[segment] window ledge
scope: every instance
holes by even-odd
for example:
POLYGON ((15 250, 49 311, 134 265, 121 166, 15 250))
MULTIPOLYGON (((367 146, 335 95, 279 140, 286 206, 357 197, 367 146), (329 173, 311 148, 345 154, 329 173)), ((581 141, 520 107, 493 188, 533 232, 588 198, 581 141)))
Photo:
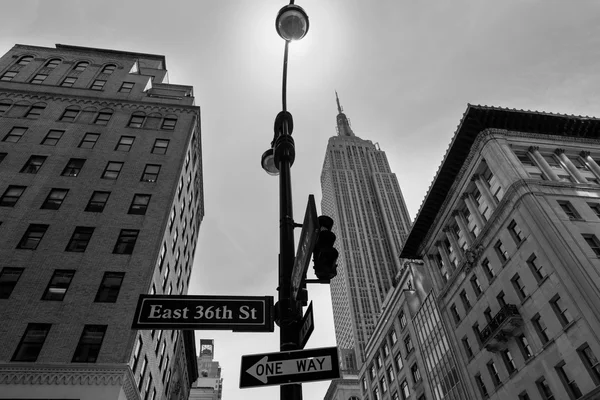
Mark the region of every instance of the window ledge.
POLYGON ((555 339, 553 338, 551 339, 546 343, 542 346, 542 351, 544 350, 552 344, 554 343, 555 339))
POLYGON ((527 238, 523 238, 519 243, 518 241, 516 248, 517 250, 525 243, 527 238))
POLYGON ((529 300, 531 299, 531 294, 529 294, 521 300, 521 305, 525 305, 523 304, 525 303, 529 300))
POLYGON ((574 320, 570 322, 566 325, 563 327, 563 331, 566 332, 572 328, 570 327, 573 327, 577 321, 577 319, 574 319, 574 320))
POLYGON ((550 275, 547 275, 543 277, 538 283, 538 287, 540 287, 547 279, 548 281, 549 276, 550 275))

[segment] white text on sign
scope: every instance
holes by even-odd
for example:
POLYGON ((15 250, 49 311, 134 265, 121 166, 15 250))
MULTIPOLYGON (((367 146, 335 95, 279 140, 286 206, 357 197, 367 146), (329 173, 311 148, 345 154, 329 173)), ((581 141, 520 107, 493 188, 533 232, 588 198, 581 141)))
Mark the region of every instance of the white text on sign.
POLYGON ((221 306, 196 306, 193 310, 193 317, 189 307, 179 308, 168 308, 163 305, 157 304, 150 305, 149 319, 181 319, 188 320, 192 315, 192 319, 219 320, 249 320, 257 320, 257 310, 246 305, 241 306, 234 310, 230 309, 225 305, 221 306))

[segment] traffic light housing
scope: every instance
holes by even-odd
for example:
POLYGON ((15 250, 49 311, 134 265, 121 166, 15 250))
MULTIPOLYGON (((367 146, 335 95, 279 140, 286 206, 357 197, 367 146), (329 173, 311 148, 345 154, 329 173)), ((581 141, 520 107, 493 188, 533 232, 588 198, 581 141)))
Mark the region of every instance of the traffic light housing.
POLYGON ((333 219, 327 216, 318 216, 319 226, 319 230, 315 246, 313 252, 313 261, 315 274, 319 280, 323 280, 328 281, 337 275, 337 259, 339 254, 337 250, 333 247, 337 236, 332 231, 333 219))

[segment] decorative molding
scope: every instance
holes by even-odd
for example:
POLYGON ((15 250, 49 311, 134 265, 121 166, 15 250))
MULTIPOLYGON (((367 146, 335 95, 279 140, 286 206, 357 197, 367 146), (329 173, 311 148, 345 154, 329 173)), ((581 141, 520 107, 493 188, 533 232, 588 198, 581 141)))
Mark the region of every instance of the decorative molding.
POLYGON ((126 384, 125 374, 129 368, 127 365, 119 365, 112 368, 104 366, 96 368, 91 368, 87 366, 81 368, 57 366, 46 366, 34 365, 30 366, 6 364, 0 367, 0 385, 12 384, 35 385, 121 385, 125 382, 126 384))
POLYGON ((462 268, 464 269, 465 273, 469 273, 477 264, 479 260, 485 249, 481 244, 477 245, 478 246, 473 246, 465 251, 465 259, 464 264, 462 268))

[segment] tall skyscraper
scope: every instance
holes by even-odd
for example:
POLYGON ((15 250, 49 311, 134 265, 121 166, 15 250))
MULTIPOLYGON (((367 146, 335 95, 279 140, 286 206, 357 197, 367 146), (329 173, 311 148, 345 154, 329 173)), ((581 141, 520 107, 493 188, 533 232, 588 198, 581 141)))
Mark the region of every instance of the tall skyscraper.
POLYGON ((322 196, 322 213, 330 216, 335 220, 333 229, 337 236, 336 246, 340 253, 338 261, 338 276, 330 283, 337 344, 342 354, 342 369, 357 371, 364 359, 365 346, 377 323, 383 302, 401 265, 399 257, 403 242, 410 228, 410 218, 396 176, 391 171, 385 153, 369 140, 363 140, 355 135, 346 116, 343 111, 336 93, 338 111, 337 120, 337 136, 329 139, 321 176, 322 196))
POLYGON ((200 353, 197 361, 198 367, 198 378, 192 385, 190 392, 189 400, 221 400, 222 396, 222 387, 223 379, 221 376, 221 368, 218 361, 214 361, 214 341, 211 339, 200 339, 200 353))
POLYGON ((0 248, 0 398, 155 399, 185 399, 197 374, 193 331, 138 331, 130 329, 138 296, 147 293, 183 294, 187 292, 199 227, 204 214, 200 135, 200 108, 195 106, 192 86, 168 84, 165 56, 63 45, 52 48, 17 45, 0 58, 0 248))

